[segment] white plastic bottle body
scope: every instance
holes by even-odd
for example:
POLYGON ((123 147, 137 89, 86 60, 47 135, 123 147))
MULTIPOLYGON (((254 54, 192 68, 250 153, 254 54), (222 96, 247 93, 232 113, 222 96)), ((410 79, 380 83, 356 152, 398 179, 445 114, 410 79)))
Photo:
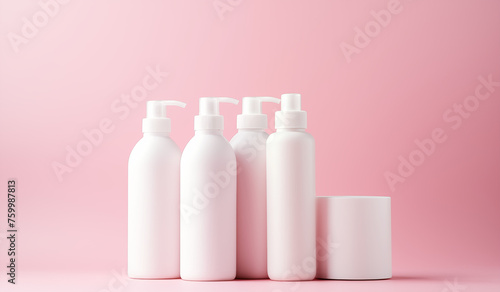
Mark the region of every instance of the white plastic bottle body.
POLYGON ((186 146, 181 159, 181 261, 180 268, 181 278, 187 280, 209 281, 220 280, 233 280, 236 274, 236 160, 234 152, 228 141, 223 137, 220 130, 198 130, 186 146))
POLYGON ((266 180, 266 142, 269 135, 263 130, 239 130, 230 142, 235 152, 238 166, 237 187, 237 278, 251 278, 256 279, 268 277, 267 272, 267 247, 266 180))
POLYGON ((271 280, 311 280, 315 278, 316 272, 315 200, 315 145, 314 138, 303 130, 295 129, 278 129, 276 133, 271 134, 267 141, 267 200, 268 274, 271 280))
POLYGON ((180 278, 179 263, 179 229, 180 163, 181 151, 174 141, 165 134, 145 133, 143 138, 134 146, 129 159, 128 174, 128 275, 132 278, 180 278))

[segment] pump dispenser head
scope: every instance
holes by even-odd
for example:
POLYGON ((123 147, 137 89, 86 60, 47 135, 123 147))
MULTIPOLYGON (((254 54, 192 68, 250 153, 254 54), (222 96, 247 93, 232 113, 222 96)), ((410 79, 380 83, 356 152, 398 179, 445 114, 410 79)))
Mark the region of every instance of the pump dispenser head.
POLYGON ((239 101, 237 99, 225 97, 203 97, 199 99, 199 115, 195 116, 194 123, 194 130, 207 130, 212 129, 219 130, 223 130, 224 126, 224 120, 223 116, 219 114, 219 103, 222 102, 227 103, 238 104, 239 101))
POLYGON ((186 104, 182 102, 178 101, 170 100, 166 100, 162 101, 147 101, 147 116, 143 120, 142 131, 145 133, 171 133, 171 122, 170 118, 167 118, 167 113, 166 106, 177 106, 185 108, 186 104))
POLYGON ((237 129, 260 129, 264 130, 267 129, 267 115, 262 114, 262 102, 272 102, 278 104, 280 103, 280 99, 272 97, 244 97, 242 103, 242 114, 237 116, 237 129))
POLYGON ((301 94, 291 93, 289 94, 282 94, 281 99, 281 111, 276 112, 275 117, 275 129, 294 129, 307 129, 307 113, 301 110, 301 94))

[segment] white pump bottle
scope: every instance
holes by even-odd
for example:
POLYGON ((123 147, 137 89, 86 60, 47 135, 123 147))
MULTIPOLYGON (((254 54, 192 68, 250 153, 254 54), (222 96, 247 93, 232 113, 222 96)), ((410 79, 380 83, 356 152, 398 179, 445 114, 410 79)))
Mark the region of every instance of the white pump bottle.
POLYGON ((279 103, 280 99, 272 97, 244 97, 242 103, 242 114, 237 116, 237 124, 238 132, 231 140, 231 144, 235 152, 238 166, 237 189, 237 278, 257 279, 262 278, 268 278, 267 271, 267 236, 266 195, 266 142, 269 135, 265 132, 268 127, 267 115, 262 114, 262 102, 270 102, 279 103))
POLYGON ((147 116, 143 121, 142 129, 144 136, 135 146, 130 155, 128 167, 128 275, 132 278, 158 279, 163 278, 179 278, 179 211, 180 181, 179 172, 181 152, 178 146, 169 136, 171 129, 171 121, 166 115, 166 106, 174 106, 185 107, 187 104, 177 101, 147 101, 147 116))
POLYGON ((276 132, 270 135, 267 141, 267 198, 268 274, 271 280, 311 280, 315 278, 316 272, 315 199, 315 142, 313 137, 305 131, 307 127, 307 113, 301 110, 301 94, 283 94, 281 98, 281 110, 275 113, 275 122, 276 132))
POLYGON ((211 281, 218 280, 231 280, 235 278, 236 272, 236 162, 234 151, 222 134, 224 122, 223 116, 219 115, 219 102, 225 102, 237 104, 238 100, 230 98, 217 98, 205 97, 199 99, 199 115, 195 116, 194 124, 195 136, 187 143, 181 158, 181 255, 180 270, 181 278, 187 280, 211 281))

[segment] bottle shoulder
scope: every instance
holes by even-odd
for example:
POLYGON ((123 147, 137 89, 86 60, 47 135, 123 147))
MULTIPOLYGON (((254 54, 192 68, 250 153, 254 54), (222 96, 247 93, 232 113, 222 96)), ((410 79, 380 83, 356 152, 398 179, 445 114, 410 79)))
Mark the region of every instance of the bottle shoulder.
POLYGON ((234 152, 230 144, 224 136, 220 135, 195 135, 187 144, 182 154, 184 156, 206 156, 221 155, 224 153, 234 156, 234 152))
POLYGON ((138 156, 146 157, 156 156, 160 157, 172 155, 176 156, 180 156, 181 151, 177 144, 169 137, 142 137, 137 143, 131 151, 130 158, 138 156))
POLYGON ((230 143, 233 147, 233 148, 240 144, 246 144, 251 143, 256 140, 259 141, 263 141, 265 142, 269 136, 268 132, 262 131, 238 131, 233 137, 230 141, 230 143))

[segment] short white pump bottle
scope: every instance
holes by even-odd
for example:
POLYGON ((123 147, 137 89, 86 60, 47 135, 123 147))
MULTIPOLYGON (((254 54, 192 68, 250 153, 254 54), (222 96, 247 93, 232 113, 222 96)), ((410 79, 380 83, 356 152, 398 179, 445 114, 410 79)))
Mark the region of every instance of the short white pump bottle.
POLYGON ((280 99, 272 97, 244 97, 242 101, 242 114, 237 116, 237 123, 238 133, 232 138, 230 142, 235 152, 238 166, 237 189, 237 278, 256 279, 268 278, 267 269, 267 243, 266 188, 266 142, 269 135, 266 132, 268 125, 267 115, 262 113, 262 102, 270 102, 279 103, 280 99))
POLYGON ((128 167, 128 275, 132 278, 154 279, 167 278, 179 278, 180 274, 179 267, 180 250, 179 243, 179 235, 180 165, 181 151, 174 141, 170 138, 171 122, 166 113, 166 106, 174 106, 185 107, 187 104, 177 101, 147 101, 147 117, 143 119, 142 129, 144 136, 135 146, 130 155, 128 167))
POLYGON ((199 99, 199 115, 195 116, 194 123, 195 134, 185 147, 181 159, 181 236, 180 240, 181 248, 180 277, 185 280, 207 281, 226 280, 234 280, 236 273, 236 174, 237 170, 236 159, 233 149, 222 133, 224 122, 223 116, 219 115, 219 102, 237 104, 238 100, 230 98, 222 98, 204 97, 199 99))
POLYGON ((311 280, 316 277, 315 194, 315 142, 312 136, 305 131, 307 127, 307 113, 301 110, 301 96, 297 94, 283 94, 281 98, 281 111, 276 112, 275 117, 276 132, 270 135, 267 141, 267 199, 268 273, 270 279, 287 281, 294 280, 311 280))

